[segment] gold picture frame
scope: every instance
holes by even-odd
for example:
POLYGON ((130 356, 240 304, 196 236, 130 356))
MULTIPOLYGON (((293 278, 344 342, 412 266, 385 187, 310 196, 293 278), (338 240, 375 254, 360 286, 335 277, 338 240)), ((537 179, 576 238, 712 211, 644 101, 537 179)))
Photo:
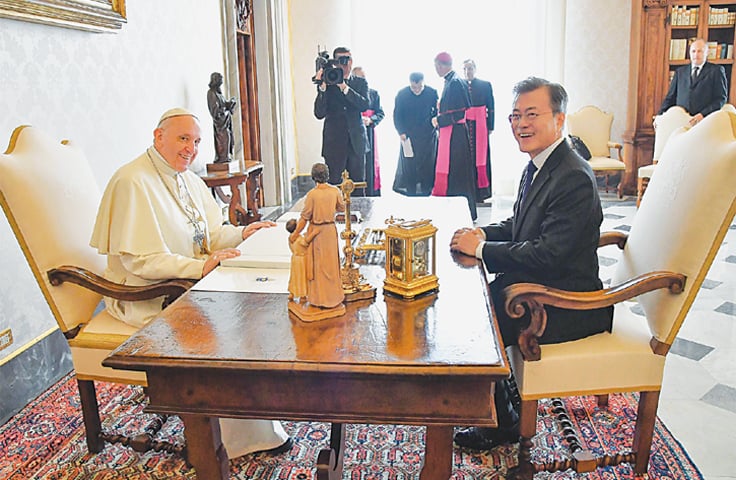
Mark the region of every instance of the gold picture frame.
POLYGON ((100 33, 114 33, 120 30, 126 21, 125 0, 0 0, 0 17, 86 31, 100 33))

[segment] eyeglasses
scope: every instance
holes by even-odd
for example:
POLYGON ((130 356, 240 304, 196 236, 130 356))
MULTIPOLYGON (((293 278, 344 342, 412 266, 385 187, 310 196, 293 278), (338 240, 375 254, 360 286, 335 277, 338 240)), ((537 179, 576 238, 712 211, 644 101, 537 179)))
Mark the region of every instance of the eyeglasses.
POLYGON ((509 114, 508 118, 509 122, 513 124, 518 124, 523 119, 532 124, 539 116, 548 114, 552 113, 553 114, 557 112, 550 111, 548 112, 540 113, 536 112, 518 113, 509 114))

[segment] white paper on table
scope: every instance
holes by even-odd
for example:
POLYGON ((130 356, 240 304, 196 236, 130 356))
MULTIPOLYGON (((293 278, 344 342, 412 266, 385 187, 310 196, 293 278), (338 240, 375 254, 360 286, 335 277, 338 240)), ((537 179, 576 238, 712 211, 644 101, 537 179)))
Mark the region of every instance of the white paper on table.
POLYGON ((404 157, 409 158, 413 157, 414 155, 411 139, 408 137, 404 138, 406 139, 401 140, 401 144, 403 155, 404 157))
POLYGON ((194 285, 191 290, 209 291, 236 292, 275 293, 288 293, 288 284, 290 273, 290 269, 262 269, 219 266, 194 285))
POLYGON ((289 268, 291 259, 291 253, 288 240, 290 234, 285 227, 285 222, 277 222, 276 227, 264 228, 258 230, 236 247, 241 251, 241 255, 221 261, 221 266, 228 267, 243 267, 259 269, 266 268, 289 268))

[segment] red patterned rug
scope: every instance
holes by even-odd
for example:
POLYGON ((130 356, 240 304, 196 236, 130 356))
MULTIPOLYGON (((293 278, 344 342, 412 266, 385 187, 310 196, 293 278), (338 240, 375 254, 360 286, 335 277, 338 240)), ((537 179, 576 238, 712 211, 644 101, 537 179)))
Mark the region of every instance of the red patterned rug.
MULTIPOLYGON (((100 454, 91 455, 87 453, 76 381, 69 374, 0 428, 0 479, 106 480, 119 478, 145 480, 197 478, 179 457, 161 453, 139 454, 125 447, 108 445, 100 454)), ((345 478, 352 480, 405 480, 418 479, 424 455, 424 427, 385 425, 346 425, 345 478)), ((274 457, 263 455, 247 455, 230 462, 231 478, 241 480, 310 480, 315 478, 315 464, 318 452, 328 444, 329 424, 302 422, 284 422, 285 428, 296 441, 290 452, 274 457)), ((616 452, 630 448, 637 401, 636 395, 611 395, 608 410, 598 410, 594 397, 573 397, 564 401, 586 447, 598 452, 616 452)), ((98 384, 98 396, 106 429, 126 432, 140 431, 150 417, 140 413, 147 402, 140 388, 113 384, 98 384)), ((650 479, 699 479, 703 478, 680 444, 663 424, 657 419, 649 471, 650 479)), ((455 448, 452 480, 503 480, 507 467, 516 464, 516 446, 498 448, 483 454, 472 454, 455 448)), ((533 454, 536 459, 562 458, 566 449, 553 416, 550 402, 540 402, 537 434, 533 454)), ((629 479, 634 477, 627 464, 578 477, 571 471, 553 474, 539 474, 534 478, 555 480, 581 478, 593 480, 629 479)), ((182 424, 178 417, 171 417, 159 438, 183 442, 182 424)))

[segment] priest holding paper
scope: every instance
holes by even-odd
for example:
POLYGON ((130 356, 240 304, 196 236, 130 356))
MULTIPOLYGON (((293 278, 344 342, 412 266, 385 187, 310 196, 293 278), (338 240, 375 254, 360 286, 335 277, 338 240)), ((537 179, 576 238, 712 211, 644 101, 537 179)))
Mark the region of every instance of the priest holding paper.
MULTIPOLYGON (((137 158, 120 168, 110 180, 102 198, 90 244, 109 259, 104 276, 114 282, 130 285, 145 285, 172 278, 199 279, 211 272, 222 260, 240 255, 237 245, 260 228, 274 226, 275 222, 256 222, 245 227, 224 226, 222 212, 202 180, 187 169, 197 156, 201 135, 199 121, 193 113, 180 107, 164 112, 153 134, 153 145, 137 158)), ((279 423, 270 421, 221 419, 222 438, 230 459, 256 451, 280 452, 290 448, 292 442, 279 423)), ((142 327, 162 310, 162 298, 140 302, 128 302, 105 298, 106 307, 113 317, 137 327, 142 327)))
POLYGON ((424 75, 420 72, 414 72, 409 75, 410 85, 399 91, 395 99, 395 104, 393 116, 395 128, 400 137, 401 146, 398 164, 393 186, 394 191, 411 196, 426 196, 430 194, 433 185, 435 165, 435 128, 432 124, 432 120, 437 114, 438 93, 434 88, 424 85, 424 75))

